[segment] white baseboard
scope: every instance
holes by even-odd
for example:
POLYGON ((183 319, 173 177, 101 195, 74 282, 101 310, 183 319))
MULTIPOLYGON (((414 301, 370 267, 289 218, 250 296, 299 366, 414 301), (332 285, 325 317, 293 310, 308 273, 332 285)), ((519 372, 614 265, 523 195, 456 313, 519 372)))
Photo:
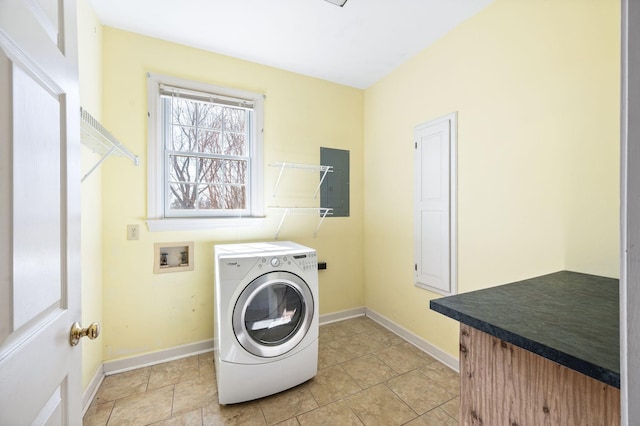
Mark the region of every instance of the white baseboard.
POLYGON ((366 307, 361 307, 322 315, 319 316, 319 324, 323 325, 356 317, 365 315, 366 307))
MULTIPOLYGON (((136 356, 105 362, 98 368, 89 384, 83 393, 83 414, 86 412, 105 376, 119 373, 157 364, 212 351, 214 347, 214 339, 203 341, 136 356)), ((420 349, 437 359, 454 370, 459 372, 459 361, 449 354, 387 318, 366 307, 360 307, 343 311, 321 315, 318 324, 323 325, 365 315, 420 349)))
POLYGON ((96 371, 94 375, 82 395, 83 412, 83 416, 87 411, 105 377, 111 375, 144 367, 212 351, 214 344, 213 338, 209 340, 203 341, 136 356, 111 361, 103 362, 96 371))
POLYGON ((391 331, 428 354, 435 358, 455 371, 459 373, 459 360, 432 344, 392 321, 387 318, 368 308, 365 308, 365 315, 391 331))
POLYGON ((87 386, 83 391, 82 398, 83 416, 87 411, 97 392, 105 376, 104 371, 104 364, 101 364, 96 370, 92 378, 87 386))
POLYGON ((212 351, 214 347, 214 343, 213 339, 175 347, 159 351, 131 357, 110 361, 104 362, 104 374, 107 376, 118 373, 166 362, 182 358, 212 351))

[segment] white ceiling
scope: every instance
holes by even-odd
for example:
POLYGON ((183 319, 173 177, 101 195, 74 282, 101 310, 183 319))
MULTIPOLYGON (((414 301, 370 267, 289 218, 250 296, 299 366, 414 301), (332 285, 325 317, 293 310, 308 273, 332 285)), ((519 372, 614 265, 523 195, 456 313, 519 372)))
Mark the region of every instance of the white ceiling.
POLYGON ((490 4, 494 0, 348 0, 343 8, 322 0, 90 0, 100 21, 105 25, 187 45, 362 89, 368 87, 429 45, 456 26, 490 4))

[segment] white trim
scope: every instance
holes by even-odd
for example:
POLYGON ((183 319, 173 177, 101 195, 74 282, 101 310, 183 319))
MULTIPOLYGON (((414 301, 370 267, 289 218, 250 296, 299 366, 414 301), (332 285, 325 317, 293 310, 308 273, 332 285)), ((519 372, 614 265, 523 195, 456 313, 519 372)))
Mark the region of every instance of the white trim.
POLYGON ((365 307, 358 307, 360 308, 355 308, 338 312, 320 315, 319 318, 319 324, 323 325, 335 322, 337 322, 365 315, 366 309, 365 307))
POLYGON ((459 373, 459 360, 452 356, 446 352, 425 340, 387 318, 368 308, 365 308, 365 315, 420 349, 455 371, 459 373))
POLYGON ((150 219, 161 219, 163 216, 163 199, 159 187, 161 181, 164 187, 164 178, 161 165, 163 160, 162 151, 157 143, 151 143, 151 141, 157 141, 160 137, 159 125, 158 124, 159 120, 152 119, 152 117, 160 117, 162 113, 159 92, 160 77, 147 73, 148 126, 147 147, 148 152, 147 165, 147 214, 150 219))
POLYGON ((636 402, 640 397, 640 360, 637 355, 640 350, 640 330, 636 326, 640 317, 640 288, 637 284, 640 280, 640 225, 638 219, 640 212, 640 126, 638 119, 640 115, 640 87, 637 83, 640 79, 640 3, 636 1, 622 0, 621 5, 621 80, 620 131, 621 135, 620 146, 621 157, 620 194, 621 203, 620 211, 620 339, 621 395, 621 425, 626 426, 635 423, 640 416, 640 406, 636 402))
POLYGON ((174 231, 229 227, 240 227, 261 225, 262 221, 256 222, 264 217, 264 163, 263 133, 264 127, 264 95, 257 93, 188 80, 166 75, 147 73, 148 130, 147 147, 147 222, 149 231, 174 231), (185 218, 166 217, 164 202, 165 186, 165 177, 163 171, 164 151, 159 143, 161 121, 156 118, 162 116, 162 104, 160 100, 160 88, 162 84, 193 90, 248 100, 253 102, 253 122, 251 126, 252 138, 250 157, 250 214, 241 218, 224 216, 216 217, 195 215, 185 218))
MULTIPOLYGON (((319 324, 324 325, 362 316, 366 316, 397 335, 435 358, 455 371, 459 371, 459 360, 432 344, 385 317, 366 307, 360 307, 343 311, 321 315, 319 319, 319 324)), ((107 376, 169 361, 212 351, 214 347, 214 339, 204 341, 131 357, 105 362, 103 367, 104 373, 107 376)))
POLYGON ((86 388, 84 389, 82 397, 82 405, 83 409, 82 414, 83 418, 86 413, 94 399, 97 392, 105 377, 104 370, 104 364, 101 364, 96 370, 92 378, 86 388))
POLYGON ((628 335, 630 328, 627 323, 627 296, 629 284, 627 277, 627 255, 628 233, 627 224, 629 211, 627 190, 628 186, 627 164, 628 152, 628 125, 627 121, 628 107, 628 15, 629 0, 621 0, 621 94, 620 117, 620 210, 620 282, 619 286, 620 344, 620 378, 621 426, 628 426, 630 410, 629 406, 628 341, 628 335))
POLYGON ((163 231, 176 231, 195 230, 216 228, 249 227, 261 227, 264 223, 265 217, 249 217, 245 218, 178 218, 156 219, 148 219, 145 221, 150 232, 163 231))
POLYGON ((203 341, 184 345, 145 354, 104 362, 104 374, 107 376, 144 367, 158 364, 199 354, 213 351, 214 345, 214 340, 211 339, 203 341))

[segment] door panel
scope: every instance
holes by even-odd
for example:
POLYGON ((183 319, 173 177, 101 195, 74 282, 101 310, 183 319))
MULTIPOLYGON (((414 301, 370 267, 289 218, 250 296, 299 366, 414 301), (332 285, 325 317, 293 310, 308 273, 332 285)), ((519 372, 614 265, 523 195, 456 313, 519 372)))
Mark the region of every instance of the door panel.
POLYGON ((80 319, 80 299, 79 228, 80 224, 79 115, 75 22, 75 2, 59 0, 0 0, 0 256, 2 260, 0 276, 0 424, 50 424, 54 425, 81 424, 81 349, 69 345, 69 333, 72 324, 80 319))
POLYGON ((417 126, 414 131, 414 281, 416 286, 445 295, 456 293, 457 262, 456 255, 456 126, 457 114, 453 113, 417 126))
POLYGON ((414 219, 416 226, 415 259, 416 257, 415 277, 416 283, 447 293, 450 293, 450 255, 450 230, 450 188, 449 184, 450 168, 450 122, 442 121, 432 125, 424 126, 416 130, 416 184, 416 194, 414 219))
POLYGON ((62 413, 62 390, 60 385, 54 392, 49 400, 44 405, 34 421, 33 424, 52 425, 62 425, 64 420, 62 413))
POLYGON ((61 132, 60 128, 61 108, 59 100, 45 89, 40 82, 30 76, 18 66, 14 65, 12 77, 13 83, 13 129, 14 139, 21 142, 13 146, 14 162, 13 175, 14 237, 13 241, 14 331, 51 306, 60 306, 61 296, 61 278, 64 255, 61 251, 61 221, 62 211, 60 186, 61 178, 61 132))

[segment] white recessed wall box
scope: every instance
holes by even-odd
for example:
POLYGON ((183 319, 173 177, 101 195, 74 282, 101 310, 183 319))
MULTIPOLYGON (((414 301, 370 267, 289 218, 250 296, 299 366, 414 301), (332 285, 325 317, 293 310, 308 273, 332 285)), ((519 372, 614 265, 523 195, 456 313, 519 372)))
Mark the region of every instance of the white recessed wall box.
POLYGON ((154 243, 154 274, 172 272, 190 271, 194 269, 194 242, 173 242, 169 243, 154 243))

